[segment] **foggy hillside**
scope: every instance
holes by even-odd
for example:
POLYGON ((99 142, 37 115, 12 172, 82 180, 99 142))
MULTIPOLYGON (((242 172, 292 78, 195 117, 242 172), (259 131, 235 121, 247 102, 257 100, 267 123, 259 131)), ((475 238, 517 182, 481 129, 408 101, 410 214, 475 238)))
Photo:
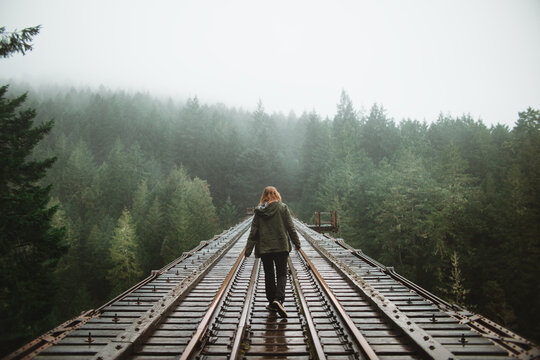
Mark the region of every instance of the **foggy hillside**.
MULTIPOLYGON (((316 113, 268 114, 261 102, 254 113, 221 105, 203 104, 194 97, 181 104, 152 98, 147 94, 113 92, 102 88, 99 92, 83 90, 32 91, 25 105, 37 109, 37 122, 55 119, 51 133, 34 149, 35 157, 58 156, 43 183, 52 183, 52 201, 60 206, 54 223, 66 227, 69 249, 54 271, 58 284, 50 325, 98 305, 203 240, 242 219, 246 207, 255 206, 264 186, 276 185, 295 215, 310 223, 312 211, 338 210, 341 238, 385 264, 397 267, 397 271, 446 299, 474 308, 483 314, 529 337, 538 338, 538 291, 533 285, 540 274, 537 265, 540 205, 539 187, 540 113, 536 110, 524 108, 513 129, 500 125, 489 128, 471 117, 439 117, 430 124, 413 120, 395 121, 387 116, 383 107, 375 104, 365 113, 357 111, 346 93, 342 92, 333 119, 324 119, 316 113), (114 262, 121 261, 115 251, 119 228, 128 228, 133 235, 130 258, 134 265, 131 272, 120 276, 114 262)), ((10 97, 21 93, 23 87, 15 84, 10 90, 10 97)))

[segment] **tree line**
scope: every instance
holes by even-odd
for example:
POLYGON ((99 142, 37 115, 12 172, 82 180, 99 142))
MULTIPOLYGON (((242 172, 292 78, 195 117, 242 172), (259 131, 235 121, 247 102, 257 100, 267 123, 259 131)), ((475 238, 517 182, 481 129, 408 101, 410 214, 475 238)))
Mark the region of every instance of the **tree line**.
MULTIPOLYGON (((323 118, 315 112, 300 114, 268 114, 260 102, 255 111, 200 103, 196 96, 182 103, 156 99, 147 94, 95 90, 49 88, 30 92, 25 105, 36 110, 35 124, 45 124, 54 118, 54 126, 34 150, 35 159, 58 157, 41 184, 52 184, 50 205, 58 208, 52 222, 65 230, 62 244, 66 249, 52 272, 55 285, 48 319, 29 329, 30 317, 16 336, 27 338, 82 311, 97 306, 197 244, 240 220, 246 207, 255 206, 264 186, 275 185, 298 218, 310 223, 313 211, 338 210, 340 225, 339 237, 438 295, 478 312, 530 338, 540 340, 539 271, 536 261, 539 255, 540 111, 528 108, 519 114, 513 129, 500 125, 489 127, 469 116, 454 117, 442 115, 431 123, 405 119, 396 124, 379 104, 366 111, 357 111, 345 91, 341 95, 334 118, 323 118)), ((29 89, 24 84, 11 84, 12 97, 29 89)))

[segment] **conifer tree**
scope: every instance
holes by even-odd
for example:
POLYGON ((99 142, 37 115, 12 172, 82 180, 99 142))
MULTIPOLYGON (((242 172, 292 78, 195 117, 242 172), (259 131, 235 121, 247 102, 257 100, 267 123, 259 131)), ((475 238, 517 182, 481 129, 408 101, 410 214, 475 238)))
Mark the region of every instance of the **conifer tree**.
POLYGON ((137 248, 136 229, 129 210, 124 209, 117 223, 112 240, 111 239, 110 255, 113 266, 108 272, 107 278, 112 285, 114 294, 118 293, 136 283, 142 274, 137 256, 137 248))
POLYGON ((135 222, 137 226, 142 225, 149 205, 149 191, 147 182, 144 179, 139 185, 136 192, 135 191, 132 209, 132 215, 135 222))
POLYGON ((137 229, 137 233, 139 258, 143 272, 147 273, 154 269, 161 267, 162 263, 159 256, 161 245, 163 241, 163 219, 161 205, 157 197, 152 201, 147 183, 146 181, 142 181, 134 196, 132 211, 133 218, 137 229))
MULTIPOLYGON (((55 280, 59 282, 57 292, 58 298, 55 302, 54 311, 58 319, 63 319, 68 316, 74 316, 81 311, 84 307, 90 308, 88 301, 80 298, 76 299, 83 303, 75 302, 73 297, 84 284, 84 280, 87 279, 85 270, 82 260, 88 258, 88 254, 85 253, 85 249, 81 241, 80 221, 72 221, 63 209, 60 203, 58 209, 54 216, 52 221, 54 226, 65 229, 64 241, 69 247, 66 253, 59 261, 54 271, 55 280)), ((58 201, 54 200, 55 204, 58 201)))
POLYGON ((163 261, 161 260, 160 251, 163 240, 164 217, 162 212, 161 205, 157 197, 152 202, 144 219, 142 229, 137 231, 141 234, 139 240, 140 244, 141 262, 142 268, 145 273, 149 273, 152 270, 160 268, 164 265, 163 261))
POLYGON ((31 109, 17 111, 27 98, 25 94, 10 100, 6 96, 8 87, 4 86, 0 88, 0 168, 0 276, 0 305, 2 315, 0 341, 4 344, 20 343, 22 339, 39 330, 35 320, 43 317, 51 305, 54 295, 51 274, 65 247, 60 244, 64 232, 52 226, 51 221, 57 207, 48 207, 51 186, 41 186, 39 182, 54 162, 56 158, 49 158, 42 160, 31 160, 32 151, 35 146, 52 128, 54 122, 50 121, 34 127, 33 121, 37 113, 31 109), (21 299, 33 299, 25 301, 21 299))
POLYGON ((360 123, 357 114, 349 97, 345 91, 342 91, 336 114, 333 121, 333 134, 334 140, 333 144, 335 160, 339 161, 349 154, 355 155, 359 147, 359 133, 360 123))
POLYGON ((233 204, 231 200, 230 196, 228 196, 222 208, 220 209, 219 214, 221 222, 223 228, 228 228, 234 225, 238 222, 238 212, 236 208, 233 204))
POLYGON ((219 219, 215 209, 207 182, 198 178, 194 178, 189 184, 186 196, 187 204, 189 211, 191 243, 187 243, 187 251, 196 245, 202 240, 208 239, 214 235, 219 225, 219 219))
POLYGON ((185 196, 183 196, 179 190, 175 194, 169 207, 168 216, 169 226, 167 231, 160 251, 162 258, 165 263, 169 262, 181 255, 182 251, 189 250, 185 243, 191 243, 191 238, 189 230, 189 214, 185 196))
POLYGON ((361 127, 360 134, 361 144, 368 156, 376 163, 380 161, 384 158, 390 159, 395 152, 399 145, 400 140, 397 128, 392 120, 387 118, 384 107, 374 104, 371 109, 369 115, 365 120, 361 127))
POLYGON ((111 295, 111 285, 103 280, 106 276, 108 271, 112 266, 110 259, 110 250, 112 238, 114 237, 114 231, 116 227, 117 221, 110 216, 106 216, 91 227, 85 243, 86 251, 85 255, 90 258, 84 262, 85 272, 83 281, 88 285, 88 289, 91 293, 94 306, 102 304, 111 295))
POLYGON ((305 138, 301 148, 299 160, 301 166, 300 171, 302 197, 301 202, 302 208, 297 213, 300 217, 308 218, 317 210, 321 211, 326 209, 319 209, 317 202, 317 192, 323 184, 324 180, 330 169, 330 132, 328 122, 322 122, 316 113, 310 113, 307 118, 305 138))
POLYGON ((454 251, 450 257, 451 268, 446 287, 440 289, 446 296, 449 300, 456 304, 463 306, 465 305, 465 301, 469 290, 465 288, 464 283, 463 285, 464 279, 460 267, 459 258, 458 254, 454 251))
POLYGON ((85 210, 91 205, 87 203, 86 195, 89 191, 91 185, 97 171, 97 167, 94 162, 94 157, 89 147, 84 140, 80 140, 69 157, 62 171, 62 183, 58 191, 61 197, 61 201, 71 205, 71 214, 75 213, 81 216, 85 216, 85 210))
POLYGON ((443 239, 438 236, 436 227, 433 221, 433 217, 442 200, 440 187, 429 174, 421 158, 417 158, 409 149, 404 149, 400 153, 393 166, 388 166, 384 170, 384 182, 379 185, 384 194, 379 205, 380 209, 376 217, 377 229, 376 239, 380 247, 382 254, 381 258, 384 263, 399 266, 401 271, 405 276, 422 281, 430 281, 425 277, 435 272, 434 265, 438 264, 438 259, 433 256, 440 253, 444 247, 443 239))
MULTIPOLYGON (((34 148, 52 128, 53 120, 34 127, 35 109, 17 110, 26 100, 26 94, 9 100, 6 96, 8 85, 0 87, 0 285, 0 356, 48 327, 47 318, 42 315, 50 312, 54 299, 55 288, 52 277, 52 273, 59 259, 66 249, 61 243, 63 236, 63 229, 55 228, 51 222, 58 207, 49 207, 51 186, 43 186, 38 184, 55 161, 54 157, 41 160, 30 159, 34 148)), ((5 27, 0 27, 0 57, 6 58, 17 52, 24 54, 32 49, 31 39, 39 33, 40 26, 7 33, 5 27)))
POLYGON ((41 25, 24 29, 20 31, 7 32, 5 27, 0 27, 0 57, 6 58, 10 57, 14 53, 19 52, 24 54, 28 51, 32 50, 32 46, 31 41, 33 37, 39 33, 41 25))
POLYGON ((202 240, 208 239, 215 233, 219 222, 208 186, 207 182, 197 178, 191 180, 183 168, 171 170, 166 187, 166 191, 173 190, 169 197, 167 220, 167 228, 161 249, 161 254, 164 262, 168 262, 181 255, 182 252, 189 250, 198 244, 202 240))
POLYGON ((161 192, 161 195, 167 211, 164 240, 161 246, 160 253, 164 263, 171 261, 182 253, 181 244, 188 228, 187 213, 187 208, 185 202, 185 194, 187 186, 188 176, 184 168, 178 168, 174 167, 170 172, 161 192))

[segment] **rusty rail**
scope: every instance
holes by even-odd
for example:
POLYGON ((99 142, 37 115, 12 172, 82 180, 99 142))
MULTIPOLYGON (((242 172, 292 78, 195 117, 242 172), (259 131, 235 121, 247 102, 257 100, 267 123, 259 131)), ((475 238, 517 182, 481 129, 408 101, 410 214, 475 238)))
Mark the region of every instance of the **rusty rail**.
POLYGON ((205 315, 197 328, 190 341, 179 358, 181 360, 187 360, 192 354, 204 335, 216 310, 240 264, 244 260, 245 248, 244 248, 231 269, 224 282, 218 291, 205 315))
POLYGON ((22 360, 30 359, 37 355, 38 353, 55 344, 61 340, 70 332, 81 327, 93 318, 93 310, 90 310, 74 318, 67 321, 34 340, 2 359, 7 360, 21 359, 22 360))
POLYGON ((366 299, 378 308, 381 313, 391 322, 395 324, 397 328, 417 346, 428 358, 435 359, 452 359, 456 356, 447 349, 413 321, 403 312, 399 310, 395 304, 361 278, 358 274, 354 273, 349 267, 318 244, 303 230, 299 230, 318 253, 328 261, 334 264, 334 268, 343 276, 356 286, 356 288, 364 294, 366 299))
POLYGON ((248 328, 247 324, 249 311, 253 300, 253 295, 258 275, 260 259, 255 259, 252 271, 251 276, 246 295, 246 300, 243 306, 242 312, 240 317, 239 324, 232 346, 231 353, 229 357, 230 360, 237 360, 240 356, 241 348, 241 344, 244 337, 245 332, 248 328))
POLYGON ((245 231, 247 227, 244 227, 223 247, 204 263, 200 265, 198 269, 176 286, 135 322, 128 326, 126 330, 118 335, 113 339, 108 341, 104 348, 91 358, 95 360, 100 360, 124 357, 130 353, 136 345, 140 343, 158 326, 160 321, 179 303, 184 299, 187 294, 211 269, 232 247, 238 240, 245 231))
POLYGON ((364 356, 371 360, 379 359, 378 357, 363 335, 360 332, 350 317, 344 309, 341 304, 311 261, 302 249, 299 249, 298 251, 316 277, 326 294, 341 317, 350 332, 353 336, 355 341, 362 351, 364 356))
POLYGON ((485 337, 496 343, 518 358, 523 360, 538 357, 540 357, 540 349, 531 342, 486 318, 468 311, 458 305, 449 303, 397 273, 393 267, 383 265, 366 255, 360 250, 354 248, 344 242, 343 239, 336 239, 335 243, 346 249, 357 257, 378 268, 386 274, 402 284, 428 299, 439 308, 451 316, 459 320, 461 324, 464 324, 480 333, 485 337))
POLYGON ((298 295, 298 297, 300 300, 300 305, 304 315, 308 328, 313 346, 318 359, 321 360, 327 358, 325 353, 319 336, 312 317, 306 300, 304 295, 295 269, 291 259, 289 257, 288 262, 289 267, 292 277, 293 283, 298 295))
MULTIPOLYGON (((98 317, 105 308, 123 299, 130 294, 146 285, 168 270, 208 245, 208 241, 201 241, 198 246, 187 252, 185 252, 179 257, 159 270, 153 270, 150 275, 128 289, 124 291, 98 308, 89 310, 74 318, 67 321, 20 348, 9 355, 4 359, 9 360, 20 359, 22 360, 29 359, 51 346, 57 343, 61 340, 70 332, 79 328, 85 324, 91 319, 98 317)), ((227 232, 226 231, 213 237, 212 241, 227 232)))

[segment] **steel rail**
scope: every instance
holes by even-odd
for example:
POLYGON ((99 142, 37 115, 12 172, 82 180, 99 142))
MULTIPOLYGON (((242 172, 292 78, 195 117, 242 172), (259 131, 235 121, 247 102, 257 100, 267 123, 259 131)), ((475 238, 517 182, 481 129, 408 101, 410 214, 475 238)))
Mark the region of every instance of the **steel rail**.
POLYGON ((356 273, 340 260, 334 256, 312 239, 310 235, 306 233, 304 229, 300 230, 306 239, 320 255, 328 261, 333 264, 334 268, 361 292, 369 302, 378 308, 380 312, 392 323, 427 357, 433 359, 456 359, 456 356, 437 340, 436 340, 398 308, 393 302, 389 300, 381 293, 365 281, 361 276, 356 273))
POLYGON ((247 226, 241 226, 228 242, 187 277, 178 284, 166 295, 140 317, 127 327, 125 331, 119 334, 113 339, 108 340, 104 348, 91 358, 95 360, 114 359, 124 357, 130 353, 136 345, 141 343, 159 324, 159 322, 171 312, 204 277, 223 256, 227 253, 243 234, 247 230, 247 226))
MULTIPOLYGON (((128 295, 154 280, 160 275, 166 272, 183 261, 192 256, 198 251, 207 246, 210 243, 207 241, 201 241, 196 247, 187 252, 182 253, 182 255, 168 264, 163 267, 159 270, 152 270, 149 276, 122 293, 117 296, 100 307, 93 311, 93 314, 99 315, 103 309, 124 298, 128 295)), ((213 237, 210 241, 213 241, 222 236, 226 234, 226 230, 220 234, 213 237)))
POLYGON ((386 266, 373 259, 362 252, 362 250, 356 249, 345 243, 343 239, 336 239, 334 242, 350 252, 350 253, 371 265, 378 268, 395 280, 401 283, 407 287, 415 291, 438 306, 445 311, 449 309, 454 309, 459 308, 457 305, 449 303, 425 289, 405 278, 396 272, 393 267, 386 266))
POLYGON ((461 324, 465 325, 476 331, 507 351, 513 356, 515 356, 519 359, 530 359, 536 357, 540 357, 540 347, 511 331, 480 315, 470 312, 457 304, 449 304, 432 294, 428 291, 413 283, 396 272, 393 267, 387 267, 385 272, 395 279, 399 281, 404 285, 416 291, 423 296, 431 300, 449 315, 459 320, 461 324), (433 297, 440 302, 433 301, 433 297), (447 306, 453 310, 448 310, 447 306))
MULTIPOLYGON (((101 315, 103 309, 123 299, 130 294, 146 285, 157 278, 157 277, 191 256, 195 253, 208 245, 209 241, 201 241, 197 246, 188 252, 184 252, 181 256, 163 267, 159 270, 152 270, 150 275, 96 309, 89 310, 80 315, 69 320, 49 331, 27 344, 8 355, 5 359, 10 360, 20 359, 22 360, 29 359, 53 345, 57 343, 65 337, 71 332, 79 328, 88 322, 88 321, 101 315)), ((227 231, 223 231, 222 233, 213 237, 212 241, 224 235, 227 231)))
POLYGON ((239 267, 240 263, 244 260, 245 248, 244 248, 235 262, 229 273, 214 298, 203 318, 194 333, 191 339, 178 359, 183 360, 187 360, 193 353, 208 329, 211 320, 223 297, 239 267))
POLYGON ((214 241, 220 237, 226 234, 226 231, 225 231, 218 235, 215 235, 211 240, 207 241, 201 241, 198 246, 194 248, 187 252, 185 252, 178 258, 174 260, 162 267, 159 271, 160 275, 166 272, 186 259, 194 255, 194 254, 208 245, 209 245, 209 241, 214 241))
POLYGON ((338 312, 351 334, 353 335, 354 339, 362 351, 364 356, 371 360, 379 359, 375 352, 365 338, 360 332, 333 292, 318 271, 309 258, 301 248, 298 251, 316 277, 334 307, 338 312))
POLYGON ((532 357, 540 357, 540 348, 531 342, 486 318, 480 315, 472 313, 457 304, 451 304, 418 285, 396 272, 394 267, 385 266, 376 261, 365 254, 360 250, 352 247, 341 239, 335 239, 334 242, 350 252, 355 256, 378 268, 383 272, 406 287, 414 291, 429 300, 439 308, 450 316, 458 320, 463 324, 478 332, 519 359, 529 359, 532 357))
MULTIPOLYGON (((26 359, 44 350, 53 345, 65 337, 70 332, 79 328, 91 319, 98 317, 101 313, 103 309, 116 302, 121 300, 130 294, 154 280, 160 275, 160 271, 152 271, 150 275, 147 277, 107 302, 98 308, 87 311, 84 316, 78 316, 53 329, 41 336, 37 339, 25 345, 8 356, 5 360, 26 359), (80 319, 77 325, 65 327, 64 324, 68 324, 76 321, 80 319)), ((183 256, 182 260, 186 258, 183 256)))
MULTIPOLYGON (((139 282, 107 302, 98 308, 90 310, 84 313, 84 315, 78 316, 53 329, 41 336, 37 339, 25 345, 7 357, 6 360, 12 360, 19 359, 23 360, 31 357, 53 345, 64 338, 70 332, 79 328, 85 324, 91 319, 95 318, 101 315, 102 310, 116 302, 120 301, 133 292, 141 288, 157 278, 162 273, 160 271, 153 270, 149 276, 139 282), (76 321, 79 322, 75 325, 71 326, 64 326, 64 324, 69 324, 76 321)), ((177 264, 192 255, 185 252, 180 258, 174 261, 177 264)), ((205 247, 200 244, 197 249, 205 247)))
POLYGON ((300 303, 305 319, 307 323, 310 336, 313 345, 315 349, 315 352, 319 360, 326 359, 327 357, 325 353, 319 336, 317 331, 306 300, 299 280, 295 268, 289 256, 288 260, 289 268, 291 273, 294 286, 297 292, 300 303))
POLYGON ((479 333, 507 351, 518 359, 540 359, 540 347, 505 328, 480 315, 469 313, 468 317, 465 311, 460 313, 450 314, 461 319, 460 323, 466 325, 475 330, 479 333))
POLYGON ((248 316, 251 305, 253 301, 253 295, 255 287, 256 282, 258 277, 260 260, 257 257, 254 262, 249 285, 246 294, 246 300, 244 303, 241 315, 240 317, 238 329, 237 329, 229 358, 231 360, 237 360, 240 356, 241 348, 241 344, 244 337, 245 331, 249 329, 248 320, 248 316))
POLYGON ((55 344, 67 336, 68 333, 81 327, 95 316, 91 316, 92 310, 91 310, 67 321, 44 334, 5 357, 1 360, 13 360, 17 359, 24 360, 32 358, 42 351, 55 344))

